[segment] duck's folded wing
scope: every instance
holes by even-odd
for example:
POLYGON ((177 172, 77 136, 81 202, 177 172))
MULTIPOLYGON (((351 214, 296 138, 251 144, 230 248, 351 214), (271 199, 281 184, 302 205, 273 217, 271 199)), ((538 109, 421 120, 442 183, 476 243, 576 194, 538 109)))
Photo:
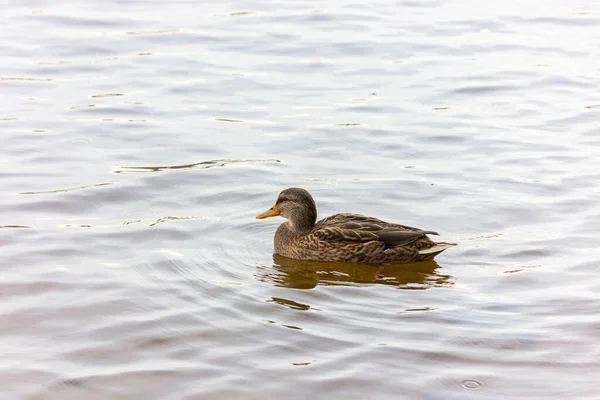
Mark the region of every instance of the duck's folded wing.
POLYGON ((312 234, 318 240, 332 242, 348 242, 361 243, 373 241, 379 241, 384 243, 386 247, 393 247, 407 245, 428 234, 437 234, 436 232, 419 230, 403 230, 390 228, 386 229, 375 229, 375 227, 361 224, 361 227, 352 226, 351 224, 347 224, 343 227, 338 226, 334 227, 323 227, 314 231, 312 234))
POLYGON ((385 243, 386 247, 394 247, 407 245, 428 234, 438 235, 437 233, 432 231, 414 230, 407 230, 388 229, 377 232, 379 240, 385 243))
MULTIPOLYGON (((348 229, 366 231, 381 231, 386 230, 407 231, 417 231, 421 232, 422 230, 418 228, 406 225, 386 222, 376 218, 358 214, 341 213, 328 217, 320 221, 316 226, 329 227, 336 227, 344 229, 348 229)), ((437 233, 430 231, 427 233, 437 235, 437 233)))
POLYGON ((346 229, 338 227, 322 227, 312 232, 311 236, 313 236, 318 240, 330 242, 354 242, 359 243, 379 240, 377 233, 364 230, 354 229, 346 229))

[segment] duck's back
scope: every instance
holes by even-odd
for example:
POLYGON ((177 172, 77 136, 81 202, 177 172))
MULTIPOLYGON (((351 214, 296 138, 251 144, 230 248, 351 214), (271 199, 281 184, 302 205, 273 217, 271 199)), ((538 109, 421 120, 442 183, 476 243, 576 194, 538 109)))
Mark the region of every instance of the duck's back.
POLYGON ((318 229, 324 227, 338 227, 344 229, 354 229, 356 230, 374 232, 381 231, 385 229, 394 229, 408 231, 421 231, 420 229, 405 225, 390 223, 377 218, 367 216, 359 214, 345 213, 339 213, 325 218, 317 222, 314 229, 318 229))

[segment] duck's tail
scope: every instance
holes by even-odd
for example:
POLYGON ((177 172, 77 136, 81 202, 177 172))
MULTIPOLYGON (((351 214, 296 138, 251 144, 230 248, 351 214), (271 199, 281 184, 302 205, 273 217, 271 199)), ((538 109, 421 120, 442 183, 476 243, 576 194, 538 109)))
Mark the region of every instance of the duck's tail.
POLYGON ((439 242, 433 246, 426 249, 419 250, 418 253, 424 255, 430 254, 432 255, 436 255, 449 248, 452 247, 456 246, 458 244, 453 243, 439 242))

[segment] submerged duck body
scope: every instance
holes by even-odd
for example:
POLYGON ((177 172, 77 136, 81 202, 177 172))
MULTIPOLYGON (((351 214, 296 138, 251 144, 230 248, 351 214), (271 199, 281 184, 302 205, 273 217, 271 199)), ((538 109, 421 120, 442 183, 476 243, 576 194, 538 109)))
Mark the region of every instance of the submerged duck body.
POLYGON ((279 215, 289 220, 279 226, 274 236, 274 246, 277 253, 288 258, 311 261, 331 261, 376 264, 387 264, 410 263, 430 260, 443 251, 456 244, 440 242, 436 243, 427 237, 428 233, 437 236, 436 232, 423 230, 409 226, 386 222, 379 219, 357 214, 344 213, 331 216, 316 222, 317 214, 316 204, 308 191, 300 188, 289 188, 280 193, 274 206, 255 217, 261 219, 279 215))

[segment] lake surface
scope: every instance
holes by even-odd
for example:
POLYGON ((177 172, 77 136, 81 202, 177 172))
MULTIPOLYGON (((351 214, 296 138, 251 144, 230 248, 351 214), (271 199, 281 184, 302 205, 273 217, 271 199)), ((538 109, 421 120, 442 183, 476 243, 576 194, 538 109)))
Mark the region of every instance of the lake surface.
POLYGON ((62 2, 10 0, 4 5, 0 39, 0 299, 0 399, 426 399, 598 399, 600 388, 600 250, 600 5, 591 1, 514 1, 292 2, 96 1, 62 2), (255 221, 254 216, 272 205, 280 189, 302 186, 314 195, 321 217, 340 212, 355 212, 440 232, 440 240, 459 243, 429 263, 388 267, 377 280, 372 266, 294 262, 273 255, 273 235, 282 218, 255 221))

